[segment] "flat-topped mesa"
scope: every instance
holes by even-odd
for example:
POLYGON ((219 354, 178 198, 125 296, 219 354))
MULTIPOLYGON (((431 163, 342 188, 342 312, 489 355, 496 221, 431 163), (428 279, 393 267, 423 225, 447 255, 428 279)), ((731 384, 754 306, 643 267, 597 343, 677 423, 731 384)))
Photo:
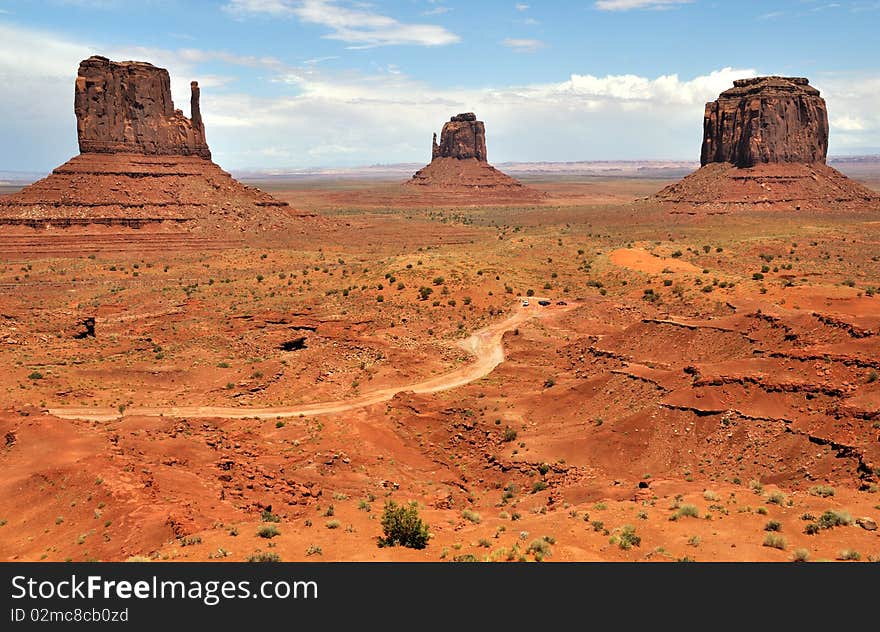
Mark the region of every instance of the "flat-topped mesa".
POLYGON ((432 151, 432 160, 438 158, 475 159, 481 162, 488 162, 487 158, 485 128, 484 123, 476 119, 476 115, 472 113, 463 113, 452 117, 442 128, 440 142, 438 146, 435 133, 432 151))
POLYGON ((171 95, 169 71, 145 62, 115 62, 100 56, 93 56, 81 62, 75 86, 75 98, 74 102, 80 151, 84 153, 126 153, 152 155, 172 155, 197 156, 210 160, 211 154, 207 144, 199 104, 199 86, 194 80, 191 84, 191 119, 185 117, 181 110, 175 110, 171 95))
POLYGON ((819 91, 810 85, 808 79, 770 76, 736 80, 733 88, 722 93, 717 100, 706 105, 704 120, 704 133, 700 164, 727 162, 743 168, 770 163, 801 163, 805 164, 826 163, 829 127, 826 104, 819 91))
POLYGON ((12 195, 0 196, 0 226, 74 228, 94 224, 112 227, 194 232, 226 239, 236 233, 289 231, 310 213, 289 208, 289 204, 255 188, 241 184, 211 160, 199 104, 199 85, 191 82, 191 119, 173 107, 168 71, 143 62, 113 62, 104 57, 94 56, 81 62, 75 88, 75 111, 81 153, 45 177, 12 195))
POLYGON ((827 108, 818 90, 810 86, 807 79, 772 76, 738 80, 715 101, 707 104, 704 119, 704 134, 700 169, 658 192, 649 199, 664 205, 674 213, 724 213, 739 209, 757 209, 787 211, 877 210, 880 199, 876 192, 850 179, 826 164, 829 126, 827 108))

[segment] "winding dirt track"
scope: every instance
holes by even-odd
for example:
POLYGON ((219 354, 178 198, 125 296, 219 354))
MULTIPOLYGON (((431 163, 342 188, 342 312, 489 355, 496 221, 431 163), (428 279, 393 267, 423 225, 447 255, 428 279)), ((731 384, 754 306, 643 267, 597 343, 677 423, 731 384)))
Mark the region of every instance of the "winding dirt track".
POLYGON ((87 407, 49 408, 49 413, 60 418, 94 421, 111 421, 126 416, 170 417, 177 418, 274 419, 339 413, 368 406, 389 400, 399 392, 431 393, 453 389, 482 378, 491 373, 505 358, 502 337, 505 332, 512 330, 531 318, 547 316, 571 310, 578 305, 572 302, 566 306, 537 307, 538 298, 533 298, 533 306, 523 308, 519 300, 515 305, 515 313, 507 319, 477 331, 458 344, 475 357, 473 362, 444 374, 413 384, 375 390, 353 399, 310 404, 297 407, 225 407, 203 406, 171 407, 134 407, 126 409, 122 415, 116 409, 87 407))

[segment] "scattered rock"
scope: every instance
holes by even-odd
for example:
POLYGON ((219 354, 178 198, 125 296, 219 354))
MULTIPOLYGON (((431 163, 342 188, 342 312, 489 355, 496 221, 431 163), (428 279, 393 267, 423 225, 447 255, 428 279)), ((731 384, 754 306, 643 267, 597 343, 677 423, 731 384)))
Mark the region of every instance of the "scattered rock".
POLYGON ((869 517, 861 517, 856 520, 856 524, 864 529, 868 531, 877 531, 877 525, 876 521, 869 517))

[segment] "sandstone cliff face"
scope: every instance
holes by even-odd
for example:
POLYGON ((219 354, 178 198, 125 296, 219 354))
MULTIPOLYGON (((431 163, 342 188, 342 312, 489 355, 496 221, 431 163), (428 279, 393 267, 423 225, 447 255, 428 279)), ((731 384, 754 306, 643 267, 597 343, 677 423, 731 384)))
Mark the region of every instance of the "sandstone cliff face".
POLYGON ((739 209, 755 209, 791 211, 876 210, 879 198, 876 193, 826 165, 829 126, 826 105, 818 90, 810 86, 807 79, 772 76, 738 80, 715 101, 707 104, 704 119, 704 134, 700 169, 657 193, 649 199, 668 206, 673 213, 725 213, 739 209))
POLYGON ((12 195, 0 197, 0 225, 67 228, 97 224, 113 227, 179 231, 226 237, 232 234, 289 230, 310 213, 289 208, 288 204, 252 187, 241 184, 211 161, 199 105, 199 88, 196 82, 191 83, 191 120, 172 105, 169 72, 142 62, 113 62, 103 57, 92 57, 81 62, 75 90, 75 109, 81 153, 41 180, 12 195))
POLYGON ((701 164, 724 162, 743 168, 770 163, 824 163, 827 155, 829 126, 826 106, 818 91, 804 78, 760 77, 734 81, 734 87, 722 93, 719 99, 706 105, 701 164))
POLYGON ((444 158, 469 159, 474 158, 481 162, 487 162, 486 140, 484 122, 476 120, 475 114, 471 113, 455 115, 443 126, 439 146, 436 142, 436 134, 431 159, 444 158))
POLYGON ((80 151, 84 153, 136 153, 150 155, 191 155, 211 159, 199 106, 199 90, 197 82, 192 82, 191 119, 186 118, 181 110, 175 110, 170 91, 170 78, 167 70, 142 62, 114 62, 101 56, 93 56, 81 62, 75 86, 75 98, 74 102, 80 151))

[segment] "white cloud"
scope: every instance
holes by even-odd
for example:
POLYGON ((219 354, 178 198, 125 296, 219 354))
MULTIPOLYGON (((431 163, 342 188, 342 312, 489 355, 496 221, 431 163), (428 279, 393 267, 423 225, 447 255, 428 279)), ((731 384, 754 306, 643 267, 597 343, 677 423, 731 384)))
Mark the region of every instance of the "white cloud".
POLYGON ((234 15, 263 14, 294 17, 305 23, 323 26, 331 30, 324 38, 343 41, 360 48, 378 46, 401 45, 443 46, 461 41, 459 36, 438 25, 402 23, 391 17, 361 8, 349 8, 334 0, 230 0, 223 8, 234 15))
MULTIPOLYGON (((732 85, 733 79, 756 75, 756 69, 723 68, 697 77, 572 74, 555 82, 448 89, 408 77, 390 64, 371 75, 326 72, 316 63, 291 68, 272 58, 243 57, 216 51, 139 48, 115 49, 69 40, 60 34, 0 24, 0 136, 5 150, 0 154, 0 170, 48 170, 76 154, 76 130, 72 107, 73 85, 79 60, 97 53, 116 59, 141 59, 170 70, 175 104, 188 111, 189 80, 199 79, 208 140, 217 162, 226 169, 332 166, 429 161, 431 137, 453 113, 472 111, 486 122, 491 162, 666 158, 695 160, 699 154, 704 104, 732 85), (275 81, 269 96, 242 93, 235 79, 240 72, 253 81, 275 81), (212 70, 219 64, 221 74, 205 75, 199 67, 208 62, 212 70), (39 49, 39 56, 24 53, 39 49)), ((811 78, 828 102, 831 119, 831 153, 866 153, 860 149, 880 146, 880 77, 880 73, 825 74, 811 78)))
POLYGON ((519 3, 515 4, 515 9, 518 11, 526 11, 530 9, 530 5, 523 3, 519 3))
POLYGON ((665 9, 672 8, 677 5, 692 3, 695 0, 599 0, 595 2, 595 8, 606 11, 626 11, 636 9, 665 9))
POLYGON ((503 45, 512 49, 517 52, 525 52, 529 53, 534 52, 544 47, 545 43, 540 40, 534 39, 523 39, 507 38, 502 41, 503 45))

